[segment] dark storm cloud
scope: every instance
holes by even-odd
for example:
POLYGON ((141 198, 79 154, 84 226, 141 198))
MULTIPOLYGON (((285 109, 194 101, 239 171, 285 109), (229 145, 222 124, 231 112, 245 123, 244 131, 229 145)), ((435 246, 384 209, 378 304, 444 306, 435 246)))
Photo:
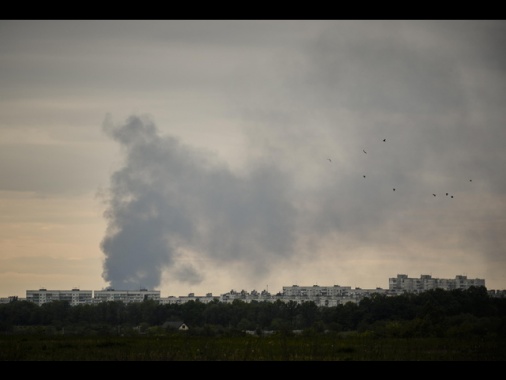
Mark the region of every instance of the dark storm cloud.
MULTIPOLYGON (((123 125, 114 126, 109 122, 105 123, 105 131, 123 147, 126 159, 123 167, 112 175, 107 211, 108 229, 101 246, 105 256, 103 278, 116 288, 129 289, 144 286, 152 288, 160 285, 163 271, 175 267, 183 250, 191 250, 201 258, 214 260, 229 265, 236 262, 245 263, 245 275, 261 272, 266 276, 272 263, 292 253, 295 210, 285 196, 285 178, 275 167, 261 166, 254 168, 248 176, 241 177, 234 174, 209 153, 194 150, 183 145, 176 138, 160 136, 154 123, 145 117, 132 116, 123 125)), ((175 274, 177 281, 198 282, 202 277, 198 269, 186 264, 179 267, 180 273, 175 274)))

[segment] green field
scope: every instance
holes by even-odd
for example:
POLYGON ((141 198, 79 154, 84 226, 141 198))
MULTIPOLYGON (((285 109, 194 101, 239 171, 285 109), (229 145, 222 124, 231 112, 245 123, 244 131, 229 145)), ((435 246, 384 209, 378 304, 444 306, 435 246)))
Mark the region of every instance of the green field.
POLYGON ((157 337, 151 336, 82 336, 60 335, 53 336, 35 335, 0 335, 0 361, 7 361, 504 361, 506 357, 506 342, 502 339, 396 338, 377 338, 361 334, 352 335, 345 337, 334 334, 254 336, 226 336, 210 337, 189 335, 184 333, 176 333, 157 337))

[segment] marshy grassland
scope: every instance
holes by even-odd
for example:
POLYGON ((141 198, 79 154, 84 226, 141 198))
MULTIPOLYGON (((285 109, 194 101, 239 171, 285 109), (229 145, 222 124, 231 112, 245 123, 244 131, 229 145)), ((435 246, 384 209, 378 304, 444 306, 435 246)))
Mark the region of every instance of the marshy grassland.
POLYGON ((0 361, 7 361, 502 361, 506 360, 506 343, 503 339, 493 338, 482 339, 474 337, 469 339, 427 338, 378 338, 364 334, 353 334, 343 337, 336 334, 293 335, 277 334, 266 336, 197 336, 180 333, 161 336, 124 336, 18 335, 0 335, 0 361))

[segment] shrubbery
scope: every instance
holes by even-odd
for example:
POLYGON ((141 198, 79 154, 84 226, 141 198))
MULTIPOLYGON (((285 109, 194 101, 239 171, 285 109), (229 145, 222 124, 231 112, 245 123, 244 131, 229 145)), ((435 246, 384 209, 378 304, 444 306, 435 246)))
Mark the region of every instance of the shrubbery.
POLYGON ((95 305, 70 306, 66 301, 56 301, 39 306, 27 301, 16 301, 0 305, 0 333, 25 333, 34 331, 39 334, 112 335, 127 336, 141 334, 162 336, 173 332, 163 326, 166 321, 182 321, 190 327, 188 335, 216 336, 245 334, 245 331, 254 331, 257 336, 266 331, 275 331, 286 334, 293 331, 302 331, 313 334, 325 332, 343 333, 353 331, 380 337, 405 338, 422 337, 447 337, 456 338, 474 336, 506 337, 506 299, 489 297, 485 287, 472 287, 466 290, 447 291, 440 289, 432 290, 419 294, 408 294, 392 297, 376 294, 362 300, 359 304, 349 303, 333 307, 318 307, 312 302, 298 304, 294 302, 255 302, 247 303, 237 300, 229 304, 217 301, 207 304, 196 301, 172 305, 162 305, 150 299, 140 303, 105 302, 95 305))

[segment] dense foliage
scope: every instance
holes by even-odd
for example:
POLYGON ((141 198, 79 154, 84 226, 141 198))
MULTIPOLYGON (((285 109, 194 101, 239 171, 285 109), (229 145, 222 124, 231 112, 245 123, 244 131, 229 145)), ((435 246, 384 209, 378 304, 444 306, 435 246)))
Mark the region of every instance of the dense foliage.
POLYGON ((406 294, 392 297, 376 294, 366 298, 357 304, 351 302, 334 307, 318 307, 312 302, 299 303, 293 302, 256 302, 246 303, 237 299, 231 303, 213 302, 206 304, 194 300, 181 304, 163 305, 151 300, 138 303, 106 302, 94 305, 70 306, 68 302, 56 301, 39 306, 26 301, 16 301, 6 304, 0 304, 0 334, 41 331, 46 333, 127 335, 142 333, 162 335, 172 329, 164 323, 171 321, 182 321, 191 328, 187 333, 191 335, 206 335, 239 334, 245 331, 252 331, 259 335, 272 331, 291 333, 295 330, 316 333, 324 331, 338 333, 354 332, 367 333, 377 337, 409 338, 420 337, 445 337, 454 338, 475 336, 497 338, 506 336, 506 299, 490 297, 485 287, 472 287, 465 290, 455 290, 449 291, 438 289, 427 291, 420 294, 406 294))

